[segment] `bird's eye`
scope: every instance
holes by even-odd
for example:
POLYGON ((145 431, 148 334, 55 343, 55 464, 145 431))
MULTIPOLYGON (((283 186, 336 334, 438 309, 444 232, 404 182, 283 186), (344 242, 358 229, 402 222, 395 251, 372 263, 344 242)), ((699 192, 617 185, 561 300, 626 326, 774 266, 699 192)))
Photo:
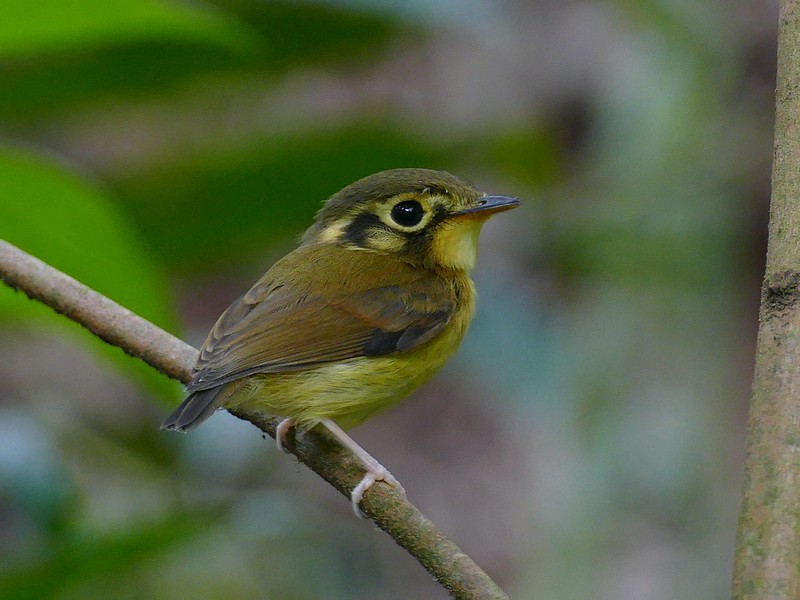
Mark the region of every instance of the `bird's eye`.
POLYGON ((405 227, 412 227, 420 223, 424 214, 424 210, 420 203, 413 200, 399 202, 391 210, 391 218, 399 225, 405 227))

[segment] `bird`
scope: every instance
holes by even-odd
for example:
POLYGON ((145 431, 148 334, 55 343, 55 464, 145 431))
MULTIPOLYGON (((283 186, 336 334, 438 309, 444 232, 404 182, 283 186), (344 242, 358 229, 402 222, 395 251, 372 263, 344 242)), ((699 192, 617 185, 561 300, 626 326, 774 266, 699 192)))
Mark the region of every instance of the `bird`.
POLYGON ((358 517, 363 494, 379 480, 405 493, 398 480, 345 432, 408 396, 444 365, 460 344, 475 313, 476 289, 469 274, 475 265, 479 230, 490 216, 519 206, 517 197, 485 194, 448 172, 418 168, 399 168, 368 175, 332 195, 317 213, 313 223, 302 236, 298 247, 279 260, 244 294, 223 312, 206 338, 186 389, 188 396, 162 423, 162 429, 186 432, 193 430, 219 409, 247 410, 282 418, 276 430, 276 444, 283 450, 285 436, 292 427, 305 431, 323 425, 361 460, 367 473, 351 493, 352 508, 358 517))

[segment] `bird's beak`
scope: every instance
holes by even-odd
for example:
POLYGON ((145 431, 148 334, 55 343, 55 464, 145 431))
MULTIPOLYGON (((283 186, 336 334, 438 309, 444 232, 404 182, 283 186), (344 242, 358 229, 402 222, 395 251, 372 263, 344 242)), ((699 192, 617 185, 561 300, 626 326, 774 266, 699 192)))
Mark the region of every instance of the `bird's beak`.
POLYGON ((512 209, 520 205, 519 199, 508 196, 484 196, 478 200, 476 205, 453 213, 450 217, 473 219, 471 218, 480 219, 487 218, 492 214, 512 209))

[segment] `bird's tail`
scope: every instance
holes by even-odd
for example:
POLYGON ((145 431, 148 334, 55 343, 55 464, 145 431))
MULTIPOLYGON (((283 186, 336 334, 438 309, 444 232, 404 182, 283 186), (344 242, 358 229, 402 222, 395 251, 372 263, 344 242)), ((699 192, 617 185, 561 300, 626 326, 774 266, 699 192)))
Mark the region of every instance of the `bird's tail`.
POLYGON ((193 430, 213 414, 220 405, 218 398, 224 386, 218 386, 213 388, 199 391, 190 394, 161 424, 162 429, 186 432, 193 430))

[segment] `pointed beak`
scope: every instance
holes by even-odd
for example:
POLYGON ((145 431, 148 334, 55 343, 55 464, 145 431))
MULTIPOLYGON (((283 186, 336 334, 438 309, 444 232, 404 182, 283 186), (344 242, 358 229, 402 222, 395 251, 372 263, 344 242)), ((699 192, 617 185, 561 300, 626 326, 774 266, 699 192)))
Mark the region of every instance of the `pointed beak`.
POLYGON ((476 205, 459 211, 452 214, 451 217, 462 218, 474 218, 479 219, 488 218, 490 215, 512 209, 520 205, 519 199, 508 196, 484 196, 478 200, 476 205))

